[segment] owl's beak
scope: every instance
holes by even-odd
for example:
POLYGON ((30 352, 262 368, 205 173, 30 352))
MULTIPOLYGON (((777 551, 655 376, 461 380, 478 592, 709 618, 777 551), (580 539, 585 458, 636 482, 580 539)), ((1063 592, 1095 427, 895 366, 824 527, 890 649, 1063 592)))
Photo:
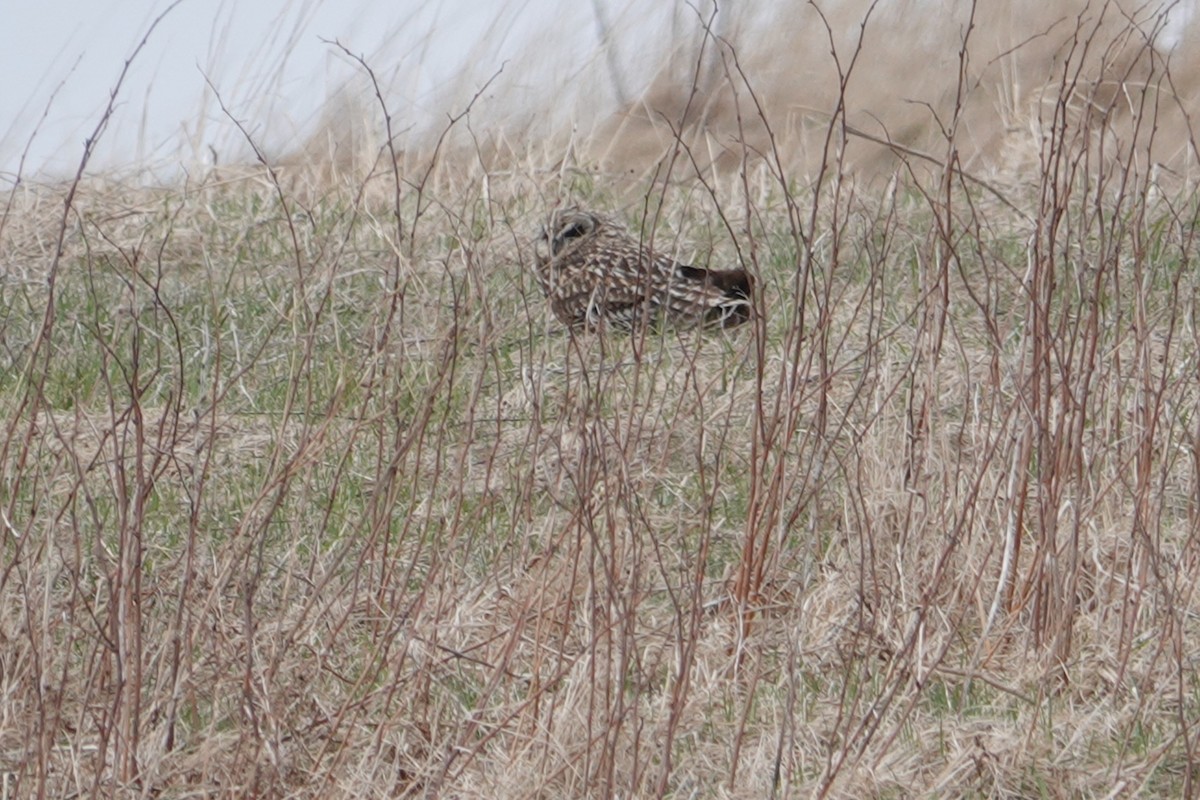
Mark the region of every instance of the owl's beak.
POLYGON ((539 236, 535 239, 534 246, 535 255, 538 261, 547 261, 551 257, 553 250, 550 244, 550 235, 546 228, 542 227, 539 236))

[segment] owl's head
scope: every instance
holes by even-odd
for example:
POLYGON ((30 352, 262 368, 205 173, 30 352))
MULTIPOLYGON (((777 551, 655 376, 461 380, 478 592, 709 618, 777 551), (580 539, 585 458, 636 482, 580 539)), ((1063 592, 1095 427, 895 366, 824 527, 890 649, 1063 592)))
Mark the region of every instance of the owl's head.
POLYGON ((573 206, 553 211, 538 241, 539 249, 545 259, 557 258, 577 248, 580 243, 595 235, 603 227, 609 224, 608 220, 600 215, 573 206))

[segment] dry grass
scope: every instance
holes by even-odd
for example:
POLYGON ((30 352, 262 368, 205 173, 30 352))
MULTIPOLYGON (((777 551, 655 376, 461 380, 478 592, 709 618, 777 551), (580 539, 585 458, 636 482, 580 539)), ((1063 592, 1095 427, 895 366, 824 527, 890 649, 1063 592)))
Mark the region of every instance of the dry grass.
MULTIPOLYGON (((865 144, 838 103, 801 147, 774 136, 772 104, 737 65, 737 43, 711 40, 736 129, 729 164, 698 154, 711 129, 681 121, 656 167, 632 175, 525 149, 382 150, 350 163, 240 169, 154 190, 96 177, 13 190, 0 220, 0 764, 11 796, 628 797, 1188 796, 1195 793, 1200 539, 1199 347, 1192 138, 1161 139, 1186 126, 1163 60, 1143 48, 1128 58, 1143 71, 1113 92, 1056 76, 1037 102, 1022 104, 1028 140, 1020 171, 964 174, 960 143, 977 96, 966 85, 927 140, 889 151, 890 174, 873 179, 847 143, 865 144), (741 264, 759 276, 761 318, 732 333, 669 332, 624 338, 566 334, 552 321, 529 270, 530 241, 549 205, 566 196, 614 211, 703 263, 741 264)), ((1083 74, 1133 30, 1118 17, 1111 27, 1071 23, 1053 48, 1062 75, 1083 74)), ((837 53, 852 78, 853 43, 837 53)))

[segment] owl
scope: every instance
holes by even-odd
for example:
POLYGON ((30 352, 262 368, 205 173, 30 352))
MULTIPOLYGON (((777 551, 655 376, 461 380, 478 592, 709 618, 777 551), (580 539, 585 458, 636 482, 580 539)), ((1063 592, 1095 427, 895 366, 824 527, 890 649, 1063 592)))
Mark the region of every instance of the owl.
POLYGON ((536 245, 536 277, 557 319, 573 328, 597 329, 605 324, 629 331, 648 323, 651 327, 676 326, 734 327, 751 319, 753 279, 744 269, 710 270, 681 264, 662 253, 648 249, 613 218, 577 208, 555 210, 536 245))

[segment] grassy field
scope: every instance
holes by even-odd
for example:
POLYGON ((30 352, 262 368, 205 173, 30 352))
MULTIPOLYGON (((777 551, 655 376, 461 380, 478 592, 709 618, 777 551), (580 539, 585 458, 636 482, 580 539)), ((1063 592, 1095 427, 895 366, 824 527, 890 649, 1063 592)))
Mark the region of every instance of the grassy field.
MULTIPOLYGON (((394 141, 353 161, 269 160, 153 187, 90 173, 58 185, 23 181, 3 198, 0 234, 0 784, 4 797, 1173 797, 1199 792, 1200 634, 1200 279, 1196 267, 1195 142, 1166 64, 1145 47, 1127 58, 1130 30, 1077 26, 1059 38, 1057 74, 989 162, 1010 167, 972 171, 969 86, 951 98, 925 149, 886 146, 855 127, 835 101, 818 121, 786 133, 737 68, 724 73, 735 132, 712 159, 713 131, 680 125, 644 169, 611 169, 612 152, 470 146, 473 136, 420 152, 394 141), (741 265, 758 277, 755 322, 730 332, 566 333, 550 314, 531 273, 532 244, 549 209, 568 200, 617 214, 693 264, 741 265), (1118 49, 1126 66, 1118 90, 1087 72, 1118 49), (874 151, 869 172, 853 155, 874 151)), ((737 50, 712 40, 728 66, 737 50)))

